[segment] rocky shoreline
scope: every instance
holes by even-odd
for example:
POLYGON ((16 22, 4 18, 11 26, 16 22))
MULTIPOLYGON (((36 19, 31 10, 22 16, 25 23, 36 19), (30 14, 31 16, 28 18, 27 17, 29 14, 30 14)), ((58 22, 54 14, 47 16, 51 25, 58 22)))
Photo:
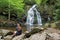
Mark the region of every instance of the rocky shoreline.
POLYGON ((46 30, 41 33, 37 33, 32 35, 28 38, 25 38, 23 39, 24 35, 23 37, 24 34, 23 34, 20 36, 13 38, 13 40, 56 40, 60 40, 60 34, 59 33, 60 31, 59 30, 55 30, 55 29, 50 28, 46 30), (59 31, 59 32, 56 33, 56 31, 59 31), (51 32, 51 30, 52 30, 52 31, 51 32))
POLYGON ((12 39, 11 39, 12 37, 12 35, 7 35, 9 36, 4 37, 4 39, 0 39, 0 40, 60 40, 60 30, 55 29, 51 28, 47 28, 47 29, 41 32, 36 32, 38 33, 33 34, 28 38, 24 38, 25 34, 25 33, 20 34, 22 35, 17 36, 12 39))

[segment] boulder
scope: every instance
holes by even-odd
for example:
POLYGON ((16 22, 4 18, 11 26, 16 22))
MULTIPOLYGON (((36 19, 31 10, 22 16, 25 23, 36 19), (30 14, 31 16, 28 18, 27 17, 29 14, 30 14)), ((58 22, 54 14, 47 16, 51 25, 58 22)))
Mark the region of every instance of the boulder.
POLYGON ((56 23, 51 23, 51 28, 57 28, 57 27, 56 23))
POLYGON ((43 27, 46 28, 51 27, 50 23, 46 23, 46 25, 45 23, 43 27))
POLYGON ((2 40, 9 31, 10 33, 10 30, 0 29, 0 35, 2 36, 1 38, 2 40))
POLYGON ((1 29, 2 33, 3 36, 7 34, 7 33, 11 31, 9 30, 1 29))
POLYGON ((36 33, 42 33, 40 32, 45 30, 44 29, 34 28, 28 33, 26 33, 24 37, 27 38, 28 38, 32 35, 36 33))

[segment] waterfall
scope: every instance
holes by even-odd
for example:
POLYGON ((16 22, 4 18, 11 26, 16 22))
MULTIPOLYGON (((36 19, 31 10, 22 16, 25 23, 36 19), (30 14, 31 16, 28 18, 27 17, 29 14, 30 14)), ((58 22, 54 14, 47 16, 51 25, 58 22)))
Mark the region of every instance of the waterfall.
POLYGON ((42 24, 40 13, 37 11, 36 6, 37 5, 34 5, 28 10, 27 15, 27 22, 26 20, 27 27, 27 31, 31 31, 30 27, 31 28, 32 25, 33 27, 34 17, 34 13, 35 15, 34 10, 36 13, 38 25, 39 26, 43 25, 42 24))

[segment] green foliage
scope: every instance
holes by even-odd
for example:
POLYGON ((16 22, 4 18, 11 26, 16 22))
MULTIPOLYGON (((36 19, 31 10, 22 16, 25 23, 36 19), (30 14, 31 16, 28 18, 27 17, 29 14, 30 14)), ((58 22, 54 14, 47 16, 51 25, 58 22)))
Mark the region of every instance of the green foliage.
POLYGON ((39 4, 37 5, 41 4, 42 0, 35 0, 36 2, 36 4, 39 4))
POLYGON ((5 1, 1 0, 0 1, 0 12, 3 12, 1 13, 5 12, 6 14, 10 14, 8 13, 13 14, 17 14, 18 19, 23 12, 24 14, 24 8, 23 10, 24 6, 23 0, 3 0, 5 1), (9 13, 9 11, 10 11, 10 12, 9 13))
MULTIPOLYGON (((56 0, 42 0, 42 1, 41 3, 40 6, 38 6, 38 9, 40 12, 42 16, 44 21, 46 20, 44 18, 47 18, 49 16, 51 18, 51 20, 54 20, 54 18, 56 19, 56 16, 55 17, 53 13, 55 12, 55 7, 56 7, 56 0), (45 16, 44 16, 45 15, 45 16)), ((58 3, 58 4, 60 4, 58 3)), ((56 14, 55 14, 56 15, 56 14)))
POLYGON ((13 6, 13 7, 16 11, 18 19, 23 12, 24 14, 24 8, 23 10, 24 6, 23 0, 17 0, 19 1, 15 0, 10 0, 10 4, 12 5, 9 6, 13 6))
POLYGON ((8 4, 7 0, 2 1, 4 0, 0 0, 0 7, 8 6, 8 4))
MULTIPOLYGON (((15 15, 16 14, 19 19, 22 14, 25 13, 26 10, 28 9, 28 7, 26 7, 26 6, 29 6, 30 7, 31 5, 37 4, 37 7, 38 7, 38 11, 40 11, 40 13, 45 17, 44 14, 48 14, 50 17, 52 17, 54 20, 60 20, 60 0, 0 0, 0 14, 2 12, 3 14, 9 14, 10 13, 10 17, 11 15, 15 15), (24 8, 27 8, 27 9, 24 10, 24 8), (25 6, 25 5, 27 5, 25 6), (10 12, 9 12, 10 11, 10 12), (53 15, 54 15, 54 16, 53 15)), ((7 16, 6 18, 8 18, 7 16)))
POLYGON ((55 5, 55 13, 54 11, 55 18, 54 16, 55 21, 60 20, 60 0, 57 0, 56 4, 55 5))
POLYGON ((0 0, 0 12, 3 11, 1 12, 8 11, 8 4, 7 0, 2 1, 4 0, 0 0))
POLYGON ((35 0, 24 0, 24 3, 30 5, 31 5, 35 4, 35 0))
POLYGON ((54 21, 60 20, 60 9, 56 9, 56 13, 54 13, 55 15, 54 19, 56 20, 54 21))
POLYGON ((1 16, 0 14, 0 20, 4 20, 2 19, 6 20, 7 18, 5 16, 1 16))
POLYGON ((45 4, 47 4, 45 3, 49 0, 42 0, 42 3, 45 4))
MULTIPOLYGON (((3 14, 8 14, 9 9, 8 4, 9 4, 7 0, 2 1, 4 0, 0 0, 0 13, 3 14)), ((5 19, 4 20, 7 19, 7 17, 3 16, 0 15, 0 19, 3 19, 1 20, 5 19)))

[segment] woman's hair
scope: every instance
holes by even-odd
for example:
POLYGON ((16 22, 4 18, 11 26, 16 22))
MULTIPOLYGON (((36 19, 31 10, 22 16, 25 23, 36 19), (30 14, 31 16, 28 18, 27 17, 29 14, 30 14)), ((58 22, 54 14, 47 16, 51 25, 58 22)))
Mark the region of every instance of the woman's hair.
POLYGON ((19 24, 21 27, 21 23, 16 23, 19 24))
POLYGON ((18 24, 21 26, 22 26, 20 22, 15 23, 18 24))
POLYGON ((17 19, 16 22, 16 26, 18 23, 21 27, 22 26, 20 21, 17 19))

